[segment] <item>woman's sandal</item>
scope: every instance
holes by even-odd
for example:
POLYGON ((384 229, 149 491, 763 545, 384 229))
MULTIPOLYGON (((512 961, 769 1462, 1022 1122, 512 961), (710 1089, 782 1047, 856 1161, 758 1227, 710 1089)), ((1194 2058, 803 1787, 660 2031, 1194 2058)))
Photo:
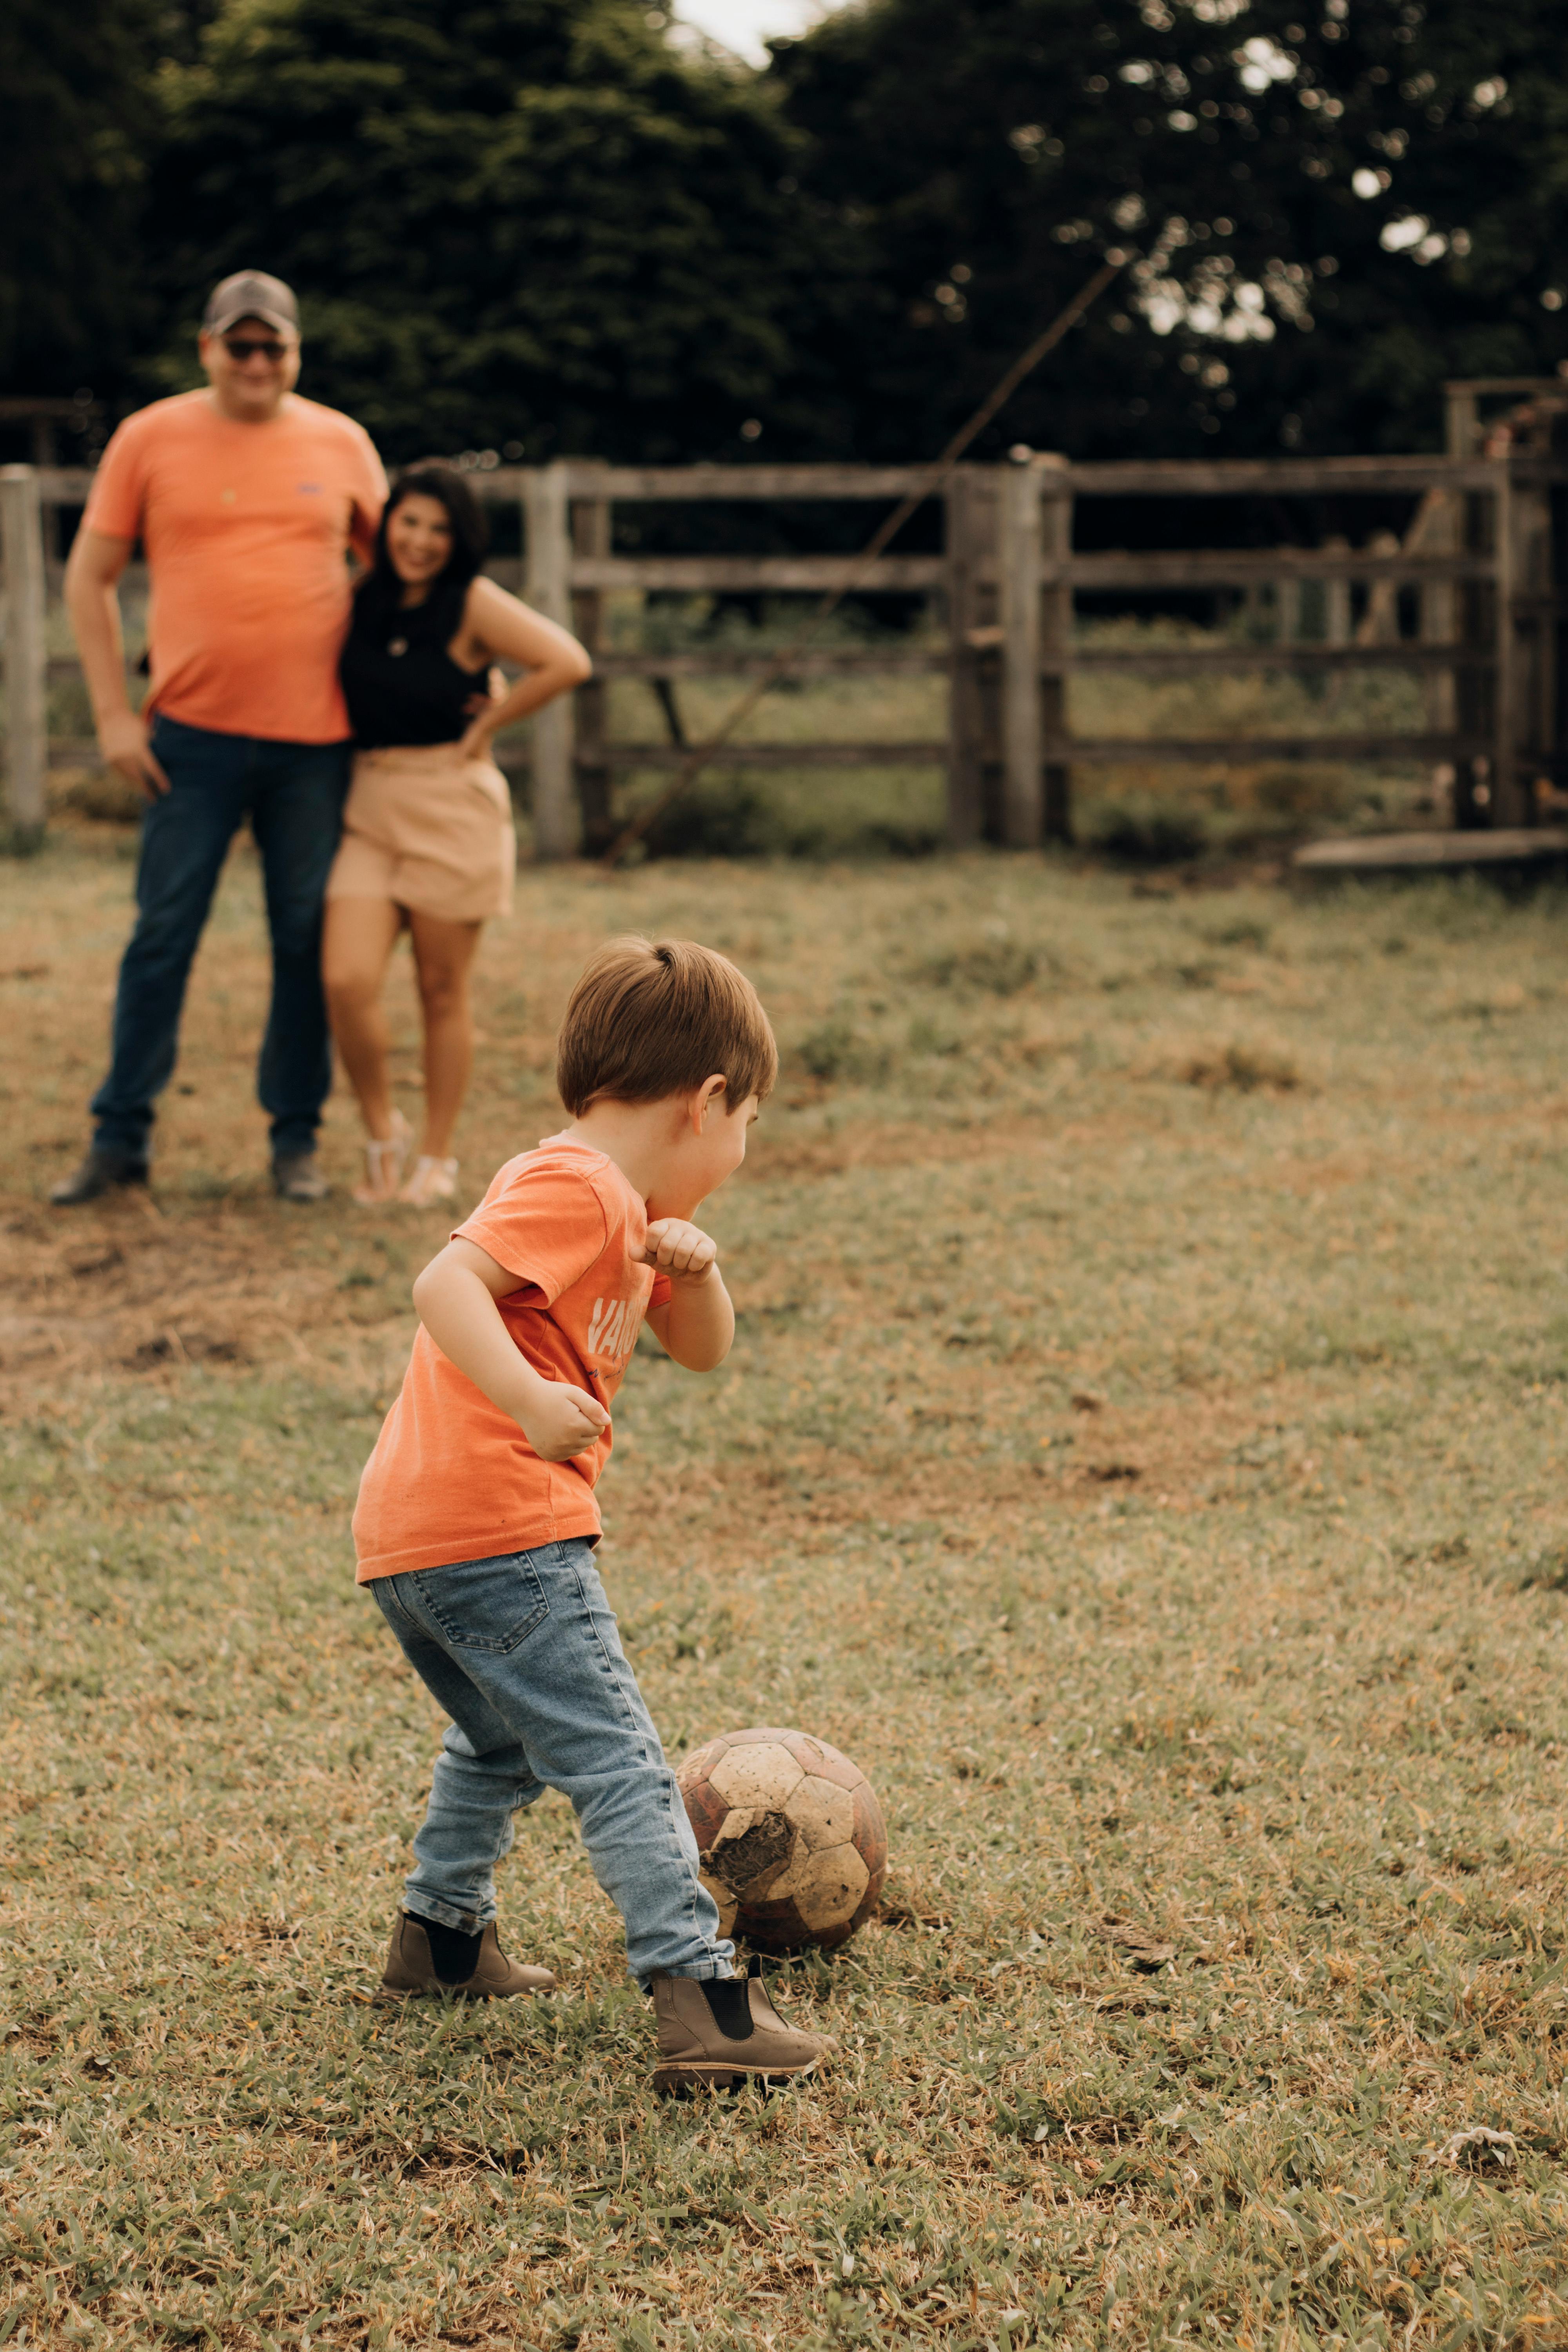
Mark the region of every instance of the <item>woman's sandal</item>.
POLYGON ((394 1134, 385 1139, 368 1139, 365 1144, 366 1181, 353 1189, 353 1198, 359 1205, 374 1206, 388 1202, 397 1198, 397 1187, 412 1140, 412 1131, 400 1111, 393 1111, 394 1134))
POLYGON ((422 1155, 416 1160, 413 1174, 397 1197, 405 1203, 422 1207, 456 1197, 458 1161, 454 1158, 443 1159, 422 1155))

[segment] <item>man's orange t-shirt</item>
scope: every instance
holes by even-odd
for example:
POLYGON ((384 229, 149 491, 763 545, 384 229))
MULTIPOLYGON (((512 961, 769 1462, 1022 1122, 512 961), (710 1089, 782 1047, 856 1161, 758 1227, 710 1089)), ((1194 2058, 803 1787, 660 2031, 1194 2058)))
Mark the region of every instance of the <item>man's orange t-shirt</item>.
MULTIPOLYGON (((594 1487, 612 1447, 609 1427, 587 1452, 563 1464, 542 1461, 518 1425, 445 1357, 422 1325, 401 1390, 363 1474, 353 1523, 359 1581, 519 1551, 571 1538, 595 1539, 602 1529, 594 1487)), ((589 1148, 555 1136, 501 1167, 479 1208, 453 1234, 474 1244, 518 1278, 520 1288, 498 1300, 499 1310, 515 1344, 540 1375, 578 1386, 607 1405, 617 1391, 648 1306, 668 1301, 669 1278, 639 1261, 647 1233, 646 1205, 614 1161, 589 1148)))
POLYGON ((143 542, 151 576, 149 708, 193 727, 274 740, 321 743, 342 741, 351 732, 338 677, 338 661, 350 614, 349 545, 367 554, 386 495, 386 480, 370 437, 353 419, 291 394, 276 418, 259 425, 226 418, 204 390, 160 401, 130 417, 112 436, 93 480, 82 528, 143 542))

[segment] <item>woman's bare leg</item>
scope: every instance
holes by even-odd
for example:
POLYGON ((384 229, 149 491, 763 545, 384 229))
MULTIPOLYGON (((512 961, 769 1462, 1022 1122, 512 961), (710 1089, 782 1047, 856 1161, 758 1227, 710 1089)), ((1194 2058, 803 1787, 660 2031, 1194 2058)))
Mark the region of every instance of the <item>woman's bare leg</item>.
POLYGON ((473 1024, 468 992, 468 976, 482 927, 480 923, 442 920, 411 909, 409 919, 424 1015, 426 1099, 424 1132, 418 1147, 420 1156, 444 1160, 450 1155, 451 1139, 468 1084, 473 1056, 473 1024))
POLYGON ((357 1097, 368 1134, 375 1140, 390 1140, 395 1130, 388 1070, 388 1030, 382 995, 386 971, 404 919, 404 911, 389 901, 367 898, 339 898, 327 902, 323 929, 322 977, 332 1032, 346 1075, 357 1097))

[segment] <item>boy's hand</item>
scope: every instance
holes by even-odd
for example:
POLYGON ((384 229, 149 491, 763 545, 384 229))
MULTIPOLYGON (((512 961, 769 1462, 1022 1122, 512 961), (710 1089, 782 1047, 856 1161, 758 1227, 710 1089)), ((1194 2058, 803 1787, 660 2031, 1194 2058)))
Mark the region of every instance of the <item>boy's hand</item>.
POLYGON ((715 1267, 719 1250, 713 1239, 689 1222, 677 1218, 658 1219, 647 1226, 643 1260, 676 1281, 691 1284, 704 1280, 715 1267))
POLYGON ((588 1450, 609 1424, 610 1415, 596 1398, 577 1387, 563 1382, 544 1381, 542 1393, 532 1398, 517 1418, 536 1455, 545 1461, 566 1461, 588 1450))

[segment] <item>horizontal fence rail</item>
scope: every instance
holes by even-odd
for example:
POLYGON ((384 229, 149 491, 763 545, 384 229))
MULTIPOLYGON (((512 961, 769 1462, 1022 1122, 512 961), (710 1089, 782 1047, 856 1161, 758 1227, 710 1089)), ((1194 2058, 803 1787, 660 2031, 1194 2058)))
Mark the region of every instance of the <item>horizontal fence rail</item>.
MULTIPOLYGON (((721 771, 944 768, 952 841, 985 837, 1019 846, 1071 835, 1071 772, 1078 767, 1391 760, 1447 766, 1461 821, 1510 825, 1533 821, 1536 779, 1562 777, 1556 680, 1568 657, 1568 592, 1553 538, 1553 497, 1568 481, 1550 431, 1484 449, 1471 386, 1450 387, 1448 456, 1073 463, 1042 455, 1019 464, 960 466, 926 509, 942 551, 885 554, 866 572, 845 552, 641 552, 616 540, 623 510, 658 508, 658 529, 693 505, 780 505, 798 539, 813 505, 890 504, 931 479, 925 467, 848 465, 626 467, 572 457, 543 467, 498 467, 468 477, 486 504, 516 509, 523 554, 489 569, 583 638, 596 664, 589 684, 534 719, 527 750, 508 763, 531 772, 535 843, 542 856, 601 845, 616 828, 612 794, 629 774, 677 768, 693 748, 675 693, 680 681, 761 676, 774 657, 721 645, 664 654, 610 643, 606 599, 622 595, 745 597, 817 596, 855 578, 858 593, 922 600, 940 619, 940 643, 807 648, 790 663, 800 680, 928 676, 948 680, 948 733, 939 740, 738 741, 725 746, 721 771), (1074 733, 1067 705, 1072 676, 1283 673, 1331 679, 1363 667, 1401 669, 1419 679, 1426 723, 1415 729, 1157 737, 1074 733), (1329 536, 1317 545, 1083 549, 1073 544, 1079 500, 1306 499, 1378 500, 1360 546, 1329 536), (1080 646, 1074 630, 1079 597, 1183 598, 1238 599, 1245 633, 1226 642, 1080 646), (611 738, 607 689, 617 681, 647 681, 658 699, 666 740, 611 738), (1400 534, 1385 526, 1391 499, 1411 517, 1400 534)), ((64 539, 91 485, 80 467, 5 468, 5 669, 11 820, 42 819, 44 765, 91 758, 90 742, 41 727, 45 693, 80 675, 73 658, 46 647, 64 539)))
POLYGON ((1474 758, 1487 751, 1487 739, 1442 733, 1336 732, 1315 735, 1226 734, 1221 737, 1142 740, 1126 736, 1099 740, 1074 735, 1046 740, 1047 760, 1121 764, 1135 760, 1163 764, 1216 764, 1280 761, 1355 761, 1382 758, 1435 761, 1455 754, 1474 758))

